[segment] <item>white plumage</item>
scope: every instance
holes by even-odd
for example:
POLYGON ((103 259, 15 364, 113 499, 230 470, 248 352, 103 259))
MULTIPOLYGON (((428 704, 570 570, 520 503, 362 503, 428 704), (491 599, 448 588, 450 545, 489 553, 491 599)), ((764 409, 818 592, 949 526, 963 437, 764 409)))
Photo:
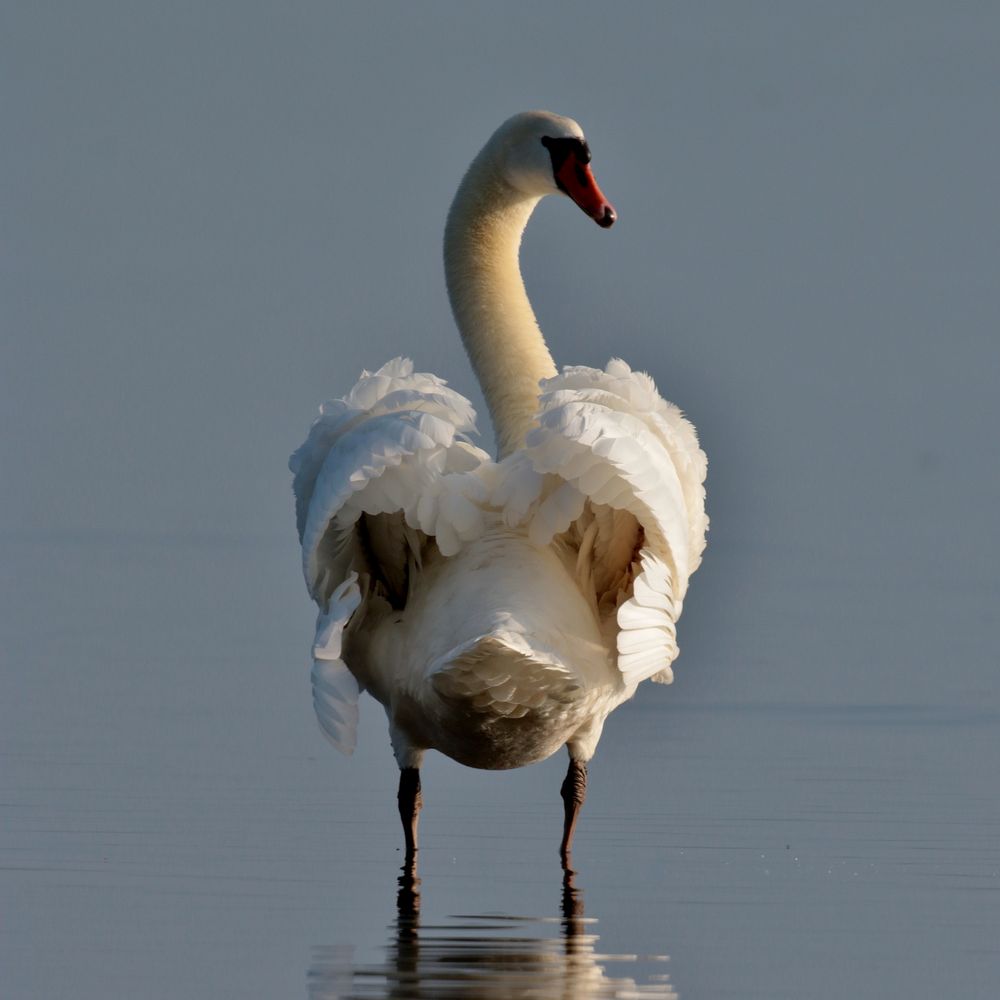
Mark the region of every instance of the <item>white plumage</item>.
POLYGON ((497 462, 472 443, 475 415, 469 402, 433 375, 413 371, 412 362, 398 358, 362 378, 345 397, 323 405, 306 441, 291 459, 305 579, 319 608, 312 675, 315 708, 322 730, 335 746, 348 753, 355 747, 359 694, 366 689, 385 707, 399 767, 418 768, 425 749, 433 748, 474 767, 508 768, 544 758, 564 744, 578 763, 592 757, 606 716, 648 678, 669 684, 677 648, 675 628, 690 577, 700 562, 708 522, 704 508, 706 461, 691 424, 658 394, 651 378, 613 359, 603 371, 579 366, 556 372, 524 294, 516 260, 521 231, 540 196, 561 190, 606 227, 615 217, 584 165, 568 181, 562 152, 584 164, 582 132, 573 121, 534 111, 504 123, 469 169, 452 209, 445 243, 449 290, 458 325, 491 410, 504 456, 497 462))

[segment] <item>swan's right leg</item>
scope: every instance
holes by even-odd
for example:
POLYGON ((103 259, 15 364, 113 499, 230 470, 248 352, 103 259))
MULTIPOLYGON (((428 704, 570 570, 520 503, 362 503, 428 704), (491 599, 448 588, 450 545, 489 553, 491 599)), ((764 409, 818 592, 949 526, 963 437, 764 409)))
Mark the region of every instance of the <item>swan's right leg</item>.
POLYGON ((587 766, 586 762, 571 758, 566 777, 561 787, 561 796, 564 801, 564 830, 560 850, 560 854, 565 864, 570 857, 573 837, 580 811, 586 797, 587 779, 587 766))
POLYGON ((606 716, 590 718, 573 736, 566 744, 570 759, 568 770, 561 788, 561 796, 564 802, 564 829, 560 849, 560 853, 565 867, 570 859, 573 838, 580 811, 586 798, 588 771, 586 766, 594 754, 603 729, 606 716))

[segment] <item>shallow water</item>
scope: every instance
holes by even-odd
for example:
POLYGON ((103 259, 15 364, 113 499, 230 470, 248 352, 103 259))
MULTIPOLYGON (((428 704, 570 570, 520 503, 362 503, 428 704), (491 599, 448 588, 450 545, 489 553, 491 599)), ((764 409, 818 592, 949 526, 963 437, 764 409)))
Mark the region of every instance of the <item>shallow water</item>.
MULTIPOLYGON (((563 758, 510 773, 474 772, 432 754, 425 769, 418 882, 402 885, 394 770, 380 709, 366 702, 358 752, 348 761, 326 747, 311 717, 306 650, 311 632, 287 542, 217 538, 42 539, 5 542, 5 647, 13 667, 2 674, 0 885, 5 902, 0 941, 5 996, 656 997, 990 996, 1000 975, 1000 801, 1000 720, 994 703, 969 704, 724 702, 652 685, 611 717, 593 767, 569 886, 557 860, 563 758), (43 601, 55 565, 62 579, 88 584, 64 589, 55 605, 43 601)), ((778 692, 782 672, 794 664, 775 664, 765 691, 778 692)))
POLYGON ((404 868, 399 878, 398 917, 390 930, 385 959, 368 966, 355 962, 351 948, 335 947, 317 949, 309 972, 311 1000, 326 998, 405 996, 436 998, 473 997, 549 997, 590 998, 638 997, 671 1000, 677 996, 665 971, 668 955, 607 954, 599 950, 598 920, 586 917, 583 894, 576 886, 576 873, 570 869, 563 871, 561 917, 521 917, 504 914, 455 916, 434 925, 421 918, 421 879, 411 868, 404 868))

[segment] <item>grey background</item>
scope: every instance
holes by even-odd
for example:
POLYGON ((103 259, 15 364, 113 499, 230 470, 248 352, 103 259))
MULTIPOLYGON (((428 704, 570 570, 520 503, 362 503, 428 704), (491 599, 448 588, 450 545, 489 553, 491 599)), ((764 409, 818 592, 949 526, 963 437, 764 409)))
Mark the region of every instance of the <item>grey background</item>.
MULTIPOLYGON (((710 545, 686 604, 673 689, 642 691, 622 717, 683 733, 684 710, 779 713, 742 729, 719 715, 709 780, 722 780, 748 748, 790 705, 802 746, 760 749, 759 772, 797 753, 820 753, 809 712, 848 726, 875 714, 874 760, 893 757, 901 744, 886 720, 924 720, 894 776, 920 789, 932 759, 958 801, 923 800, 912 822, 995 803, 1000 488, 998 291, 1000 16, 996 5, 873 4, 100 4, 7 4, 0 16, 0 281, 0 541, 4 547, 0 628, 0 746, 15 837, 1 854, 21 907, 7 936, 8 960, 29 979, 39 949, 79 949, 77 971, 98 995, 108 984, 87 963, 100 949, 66 908, 61 876, 41 890, 25 857, 46 873, 81 864, 111 936, 133 911, 101 895, 109 838, 79 818, 97 803, 134 818, 136 800, 153 810, 132 832, 135 857, 110 876, 117 892, 172 858, 171 879, 215 868, 209 838, 188 840, 191 818, 218 807, 218 822, 243 829, 259 808, 225 798, 234 785, 273 807, 272 848, 299 790, 316 808, 383 809, 362 830, 394 845, 392 774, 380 711, 366 703, 358 758, 347 763, 326 750, 310 718, 307 657, 313 616, 300 580, 286 462, 322 399, 345 392, 360 370, 404 353, 482 405, 451 323, 439 261, 444 212, 464 167, 500 119, 536 106, 575 116, 588 132, 597 177, 621 218, 606 234, 561 199, 547 199, 528 228, 521 266, 557 363, 601 365, 614 354, 647 371, 694 420, 709 458, 710 545)), ((561 762, 489 785, 510 804, 555 793, 561 762)), ((686 981, 706 988, 738 964, 722 938, 719 953, 686 981)), ((440 762, 430 772, 468 796, 487 779, 440 762)), ((607 739, 629 769, 630 724, 611 722, 607 739)), ((798 995, 830 987, 804 961, 798 995)), ((267 966, 282 987, 305 988, 279 962, 267 966)), ((295 926, 303 948, 327 939, 307 923, 295 926)), ((157 968, 137 942, 139 960, 111 969, 157 968)), ((854 987, 881 989, 877 963, 854 987)), ((452 913, 477 906, 457 885, 452 913)), ((766 962, 756 983, 774 996, 766 962)), ((642 784, 624 808, 643 810, 642 784)), ((652 775, 664 748, 648 746, 652 775)), ((265 921, 260 938, 285 942, 265 921)), ((995 851, 980 874, 996 879, 995 851)), ((976 836, 998 821, 984 812, 976 836)))

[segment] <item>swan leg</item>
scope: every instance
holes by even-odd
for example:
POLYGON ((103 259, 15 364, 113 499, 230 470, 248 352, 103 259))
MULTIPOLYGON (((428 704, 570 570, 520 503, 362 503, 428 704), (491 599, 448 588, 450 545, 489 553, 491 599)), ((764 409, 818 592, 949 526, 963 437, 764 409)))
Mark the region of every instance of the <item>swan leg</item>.
POLYGON ((412 861, 417 849, 417 835, 419 815, 423 803, 422 798, 419 769, 415 767, 403 767, 400 772, 400 778, 398 794, 398 805, 404 833, 406 857, 408 862, 412 861))
POLYGON ((573 838, 580 810, 585 800, 587 784, 587 764, 583 761, 571 759, 566 777, 561 787, 561 793, 564 803, 564 831, 559 853, 565 861, 570 856, 573 838))

